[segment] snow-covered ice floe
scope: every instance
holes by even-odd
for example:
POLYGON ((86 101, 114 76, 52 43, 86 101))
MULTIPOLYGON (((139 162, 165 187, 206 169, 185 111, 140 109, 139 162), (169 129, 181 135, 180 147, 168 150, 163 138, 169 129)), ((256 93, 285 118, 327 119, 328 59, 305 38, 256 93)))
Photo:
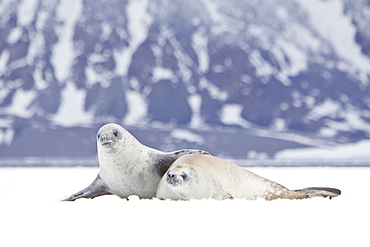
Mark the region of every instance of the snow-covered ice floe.
POLYGON ((223 201, 205 200, 194 201, 140 200, 133 195, 128 201, 114 196, 104 196, 93 199, 80 199, 74 202, 60 202, 60 200, 89 183, 98 174, 98 168, 76 168, 0 168, 0 229, 1 235, 0 246, 87 246, 143 246, 150 245, 173 246, 195 246, 216 244, 218 246, 364 246, 369 243, 367 223, 370 219, 370 200, 368 196, 370 168, 347 168, 319 167, 279 168, 267 167, 261 168, 253 167, 248 169, 262 176, 283 184, 292 189, 314 186, 328 186, 342 189, 342 195, 331 200, 320 198, 305 200, 285 200, 267 201, 227 200, 223 201))
POLYGON ((355 161, 366 161, 370 163, 370 140, 363 140, 356 143, 338 145, 336 146, 323 148, 314 148, 292 149, 288 149, 277 152, 275 156, 277 160, 291 159, 298 163, 302 161, 308 160, 325 161, 342 161, 351 162, 349 165, 355 161))

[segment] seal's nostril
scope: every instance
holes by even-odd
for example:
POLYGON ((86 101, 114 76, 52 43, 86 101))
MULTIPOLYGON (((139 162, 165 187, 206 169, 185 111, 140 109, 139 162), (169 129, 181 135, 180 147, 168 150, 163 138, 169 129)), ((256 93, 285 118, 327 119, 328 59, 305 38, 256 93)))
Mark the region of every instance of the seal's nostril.
POLYGON ((169 173, 167 174, 169 178, 173 178, 177 175, 169 173))
POLYGON ((99 138, 101 142, 103 142, 108 140, 108 135, 106 134, 102 134, 104 135, 100 135, 99 138))

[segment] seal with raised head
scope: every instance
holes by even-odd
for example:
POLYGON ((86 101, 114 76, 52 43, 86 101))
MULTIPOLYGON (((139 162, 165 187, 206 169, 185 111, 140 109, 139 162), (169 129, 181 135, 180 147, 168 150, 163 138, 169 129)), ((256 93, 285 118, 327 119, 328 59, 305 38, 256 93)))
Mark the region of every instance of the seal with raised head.
POLYGON ((277 183, 259 176, 245 169, 232 163, 217 157, 209 155, 188 154, 181 157, 174 162, 162 178, 157 188, 156 197, 160 199, 185 200, 196 199, 214 199, 221 200, 225 199, 242 198, 252 200, 262 198, 266 200, 283 199, 301 199, 315 197, 327 197, 331 198, 340 195, 341 191, 337 189, 321 187, 315 187, 298 190, 291 190, 277 183))
POLYGON ((192 149, 186 149, 170 152, 164 152, 150 148, 142 144, 124 128, 118 124, 110 123, 101 127, 97 135, 97 146, 100 171, 97 177, 89 186, 65 199, 65 201, 73 201, 79 198, 92 198, 103 195, 109 194, 113 194, 122 198, 126 198, 131 195, 136 195, 142 198, 151 198, 155 196, 158 183, 166 171, 175 160, 185 154, 209 154, 205 151, 192 149))

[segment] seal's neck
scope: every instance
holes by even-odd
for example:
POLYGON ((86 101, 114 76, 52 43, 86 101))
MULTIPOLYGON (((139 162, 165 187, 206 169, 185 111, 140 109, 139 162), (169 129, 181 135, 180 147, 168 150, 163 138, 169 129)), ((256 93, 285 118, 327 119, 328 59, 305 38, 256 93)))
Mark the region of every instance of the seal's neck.
POLYGON ((122 169, 125 167, 130 166, 134 164, 139 164, 145 162, 147 162, 154 153, 161 153, 160 151, 150 148, 142 144, 135 139, 130 139, 125 141, 121 143, 116 143, 115 146, 110 149, 106 149, 103 147, 98 147, 98 151, 99 163, 101 167, 108 166, 111 168, 122 169))

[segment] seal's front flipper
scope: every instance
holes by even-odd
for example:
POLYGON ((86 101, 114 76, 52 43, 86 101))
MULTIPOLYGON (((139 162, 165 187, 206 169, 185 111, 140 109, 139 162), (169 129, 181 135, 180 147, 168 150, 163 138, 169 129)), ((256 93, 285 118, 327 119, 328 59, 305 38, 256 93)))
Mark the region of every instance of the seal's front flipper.
POLYGON ((329 197, 329 199, 339 196, 341 193, 341 191, 337 189, 333 188, 321 187, 308 187, 310 188, 306 188, 299 190, 294 190, 295 193, 296 191, 300 195, 298 199, 310 198, 315 197, 329 197))
POLYGON ((79 198, 91 198, 91 199, 99 196, 104 195, 112 194, 109 190, 108 186, 104 183, 100 177, 100 175, 99 174, 96 178, 89 186, 82 190, 78 192, 63 200, 64 201, 74 201, 79 198))

